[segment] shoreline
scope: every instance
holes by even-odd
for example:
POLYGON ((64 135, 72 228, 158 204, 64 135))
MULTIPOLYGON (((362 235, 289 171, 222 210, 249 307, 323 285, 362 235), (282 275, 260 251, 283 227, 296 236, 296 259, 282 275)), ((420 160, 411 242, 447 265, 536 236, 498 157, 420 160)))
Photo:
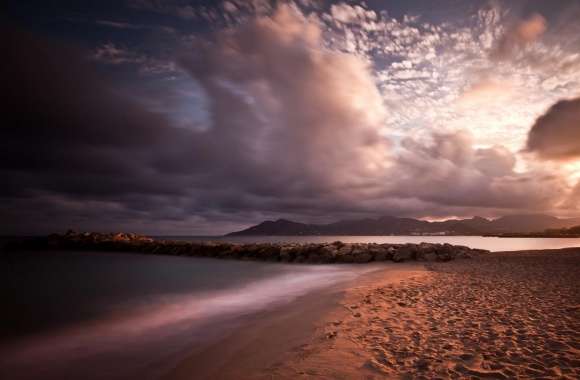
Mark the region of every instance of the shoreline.
POLYGON ((332 329, 336 320, 341 319, 352 313, 345 302, 351 289, 366 288, 379 281, 383 283, 395 283, 409 277, 424 273, 426 269, 422 263, 408 263, 400 264, 386 263, 373 265, 385 266, 369 273, 360 275, 357 279, 312 292, 282 306, 250 316, 240 328, 210 346, 192 353, 164 376, 162 380, 187 380, 194 374, 196 379, 216 379, 227 380, 250 379, 271 379, 271 372, 286 362, 315 346, 319 340, 333 340, 332 329))
POLYGON ((293 300, 243 317, 243 323, 209 344, 183 351, 176 360, 160 372, 164 380, 197 379, 293 379, 298 377, 328 379, 379 379, 390 378, 419 379, 476 377, 481 378, 551 378, 574 379, 580 376, 580 252, 579 248, 491 252, 463 260, 392 263, 388 262, 370 262, 365 267, 378 269, 360 275, 354 280, 348 280, 312 291, 293 300))
POLYGON ((468 260, 420 264, 412 263, 391 265, 401 276, 387 277, 389 270, 376 272, 360 281, 349 283, 338 293, 324 295, 324 306, 306 311, 304 319, 300 311, 317 297, 313 294, 271 314, 263 314, 245 331, 235 333, 215 346, 206 356, 190 357, 168 375, 165 380, 187 379, 196 374, 195 361, 201 358, 209 362, 223 354, 223 347, 233 347, 229 359, 208 378, 225 379, 286 379, 303 378, 330 379, 386 379, 479 378, 551 378, 574 379, 580 376, 580 297, 578 290, 580 273, 580 247, 567 249, 494 252, 468 260))
POLYGON ((575 379, 580 377, 580 296, 578 290, 580 274, 580 247, 576 249, 497 252, 467 260, 426 264, 429 270, 422 276, 406 279, 395 285, 374 283, 364 292, 348 291, 346 296, 360 314, 358 318, 348 317, 336 328, 336 338, 330 342, 319 341, 318 347, 300 360, 294 360, 270 373, 273 378, 292 378, 303 372, 322 379, 347 378, 381 379, 386 378, 421 379, 446 378, 550 378, 575 379), (332 365, 340 357, 341 366, 332 365))

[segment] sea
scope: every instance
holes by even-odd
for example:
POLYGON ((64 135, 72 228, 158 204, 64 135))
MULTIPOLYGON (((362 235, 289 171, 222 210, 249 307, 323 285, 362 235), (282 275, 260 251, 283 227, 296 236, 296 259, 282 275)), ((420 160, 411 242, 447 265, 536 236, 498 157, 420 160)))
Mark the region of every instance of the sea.
MULTIPOLYGON (((31 252, 1 252, 0 257, 0 296, 3 304, 0 320, 0 379, 158 379, 174 367, 190 353, 218 341, 242 326, 251 316, 286 305, 299 297, 356 279, 380 268, 376 265, 362 264, 306 265, 117 253, 61 251, 31 252)), ((505 238, 464 236, 331 236, 309 237, 162 237, 171 240, 250 242, 333 242, 419 243, 424 242, 458 244, 495 251, 580 247, 580 239, 536 238, 505 238)))

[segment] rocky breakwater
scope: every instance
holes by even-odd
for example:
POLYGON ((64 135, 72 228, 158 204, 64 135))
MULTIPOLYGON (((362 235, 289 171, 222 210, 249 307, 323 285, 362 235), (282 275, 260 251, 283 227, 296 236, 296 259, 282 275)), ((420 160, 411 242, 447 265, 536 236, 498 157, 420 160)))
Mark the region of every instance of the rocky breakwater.
POLYGON ((258 243, 242 244, 222 242, 190 242, 166 240, 156 240, 136 234, 120 233, 78 233, 70 231, 65 234, 53 234, 46 237, 25 239, 13 242, 7 246, 8 250, 73 250, 96 251, 134 252, 150 254, 220 258, 227 259, 304 263, 365 263, 375 261, 391 261, 395 262, 412 261, 448 261, 459 258, 469 258, 488 251, 458 245, 425 243, 415 244, 344 243, 339 241, 328 243, 258 243))

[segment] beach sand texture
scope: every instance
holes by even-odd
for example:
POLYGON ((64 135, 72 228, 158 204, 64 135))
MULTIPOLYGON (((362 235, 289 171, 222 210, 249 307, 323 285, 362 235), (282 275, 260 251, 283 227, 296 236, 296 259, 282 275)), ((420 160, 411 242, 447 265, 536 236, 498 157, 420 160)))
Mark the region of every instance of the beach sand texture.
POLYGON ((350 289, 343 300, 343 308, 330 313, 321 324, 314 338, 294 351, 292 357, 251 377, 264 379, 289 378, 344 379, 464 379, 551 378, 580 379, 580 249, 562 250, 488 254, 469 260, 428 264, 427 271, 411 273, 399 282, 373 280, 350 289))

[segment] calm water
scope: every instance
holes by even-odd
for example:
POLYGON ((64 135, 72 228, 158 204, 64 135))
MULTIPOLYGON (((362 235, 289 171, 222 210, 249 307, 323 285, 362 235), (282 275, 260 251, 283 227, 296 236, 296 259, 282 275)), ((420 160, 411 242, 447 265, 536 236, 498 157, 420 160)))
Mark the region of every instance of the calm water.
POLYGON ((315 290, 353 279, 364 273, 379 269, 375 266, 339 265, 297 265, 116 253, 60 252, 32 252, 0 255, 0 295, 3 304, 0 346, 0 379, 101 379, 158 378, 194 350, 201 348, 243 324, 245 319, 258 312, 279 306, 315 290))
POLYGON ((580 247, 580 238, 506 238, 471 236, 269 236, 225 237, 182 237, 163 237, 169 239, 192 241, 222 241, 243 243, 264 242, 297 242, 301 243, 316 242, 331 242, 339 240, 344 242, 357 243, 355 242, 367 243, 371 242, 380 243, 419 243, 423 242, 438 243, 445 243, 468 246, 472 248, 486 249, 492 251, 508 251, 542 249, 554 249, 574 247, 580 247))

